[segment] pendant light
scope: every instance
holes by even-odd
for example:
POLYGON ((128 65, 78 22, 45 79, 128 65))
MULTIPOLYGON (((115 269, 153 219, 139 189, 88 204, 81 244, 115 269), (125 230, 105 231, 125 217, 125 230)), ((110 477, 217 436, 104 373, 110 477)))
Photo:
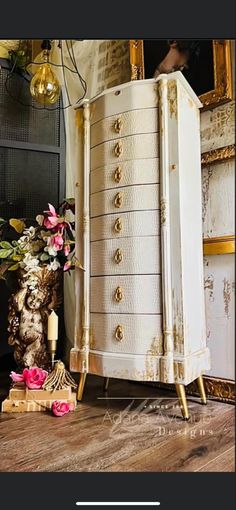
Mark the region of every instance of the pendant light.
POLYGON ((51 105, 55 104, 58 100, 60 96, 60 90, 61 90, 59 82, 49 62, 50 51, 51 49, 51 44, 49 40, 43 40, 41 47, 43 51, 43 63, 39 67, 37 71, 33 77, 30 83, 30 92, 33 98, 39 103, 43 105, 51 105))

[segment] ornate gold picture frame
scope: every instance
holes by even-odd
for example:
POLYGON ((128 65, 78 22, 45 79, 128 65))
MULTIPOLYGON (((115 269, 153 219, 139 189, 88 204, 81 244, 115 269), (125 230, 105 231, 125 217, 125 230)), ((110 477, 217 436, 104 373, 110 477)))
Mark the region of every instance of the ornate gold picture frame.
MULTIPOLYGON (((212 80, 214 88, 206 91, 198 96, 203 105, 203 109, 209 109, 231 100, 233 95, 231 61, 231 55, 230 40, 220 40, 209 40, 209 44, 212 44, 212 62, 211 71, 213 75, 212 80)), ((145 61, 144 40, 130 40, 130 54, 131 76, 131 80, 143 79, 149 76, 145 76, 145 61)), ((160 40, 154 40, 153 43, 157 45, 160 40)))

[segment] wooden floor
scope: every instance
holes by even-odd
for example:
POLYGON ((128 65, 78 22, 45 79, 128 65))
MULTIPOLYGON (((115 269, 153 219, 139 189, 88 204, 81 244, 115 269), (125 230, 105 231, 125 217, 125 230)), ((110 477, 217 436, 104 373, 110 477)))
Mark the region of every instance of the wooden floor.
MULTIPOLYGON (((0 434, 1 440, 0 471, 66 471, 151 471, 156 472, 167 471, 234 471, 234 409, 232 405, 209 400, 207 406, 202 406, 197 398, 189 397, 188 401, 191 417, 189 422, 182 421, 177 399, 174 393, 148 387, 144 385, 111 379, 106 399, 103 390, 103 378, 88 376, 83 403, 79 404, 77 410, 61 418, 57 418, 48 413, 34 413, 12 414, 0 413, 0 434)), ((0 395, 2 399, 7 395, 7 379, 0 373, 0 395)))

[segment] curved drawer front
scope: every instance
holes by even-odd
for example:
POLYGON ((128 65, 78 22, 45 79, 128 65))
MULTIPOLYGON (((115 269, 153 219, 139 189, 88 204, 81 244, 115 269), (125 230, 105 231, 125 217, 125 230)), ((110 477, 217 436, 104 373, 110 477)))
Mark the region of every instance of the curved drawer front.
POLYGON ((117 86, 108 90, 103 94, 92 102, 90 107, 91 113, 91 125, 107 117, 131 110, 150 108, 155 108, 158 103, 158 85, 153 78, 152 80, 145 80, 145 83, 139 80, 131 82, 122 86, 117 86))
POLYGON ((132 314, 157 314, 161 313, 161 277, 158 275, 152 275, 132 276, 127 276, 91 277, 91 313, 126 313, 128 312, 132 314))
POLYGON ((91 340, 91 349, 101 351, 122 353, 129 354, 140 354, 163 355, 162 326, 162 315, 142 315, 90 314, 92 339, 91 340))
POLYGON ((159 184, 154 185, 143 185, 128 187, 116 188, 118 189, 104 191, 91 195, 90 200, 91 217, 94 217, 106 214, 125 212, 135 210, 142 210, 159 209, 159 184))
POLYGON ((158 145, 158 133, 152 133, 150 134, 141 134, 117 139, 117 140, 105 142, 91 149, 91 171, 97 168, 110 163, 119 163, 126 160, 156 158, 159 156, 158 145))
POLYGON ((97 192, 118 187, 139 184, 144 184, 159 183, 159 158, 154 159, 144 159, 127 161, 117 164, 117 163, 98 168, 90 173, 91 193, 97 192))
POLYGON ((119 239, 124 237, 145 236, 155 236, 160 234, 160 210, 155 210, 153 211, 137 211, 126 213, 115 214, 102 216, 91 219, 91 241, 107 239, 119 239))
POLYGON ((127 274, 160 274, 160 236, 155 236, 153 237, 146 237, 144 238, 134 237, 119 239, 115 239, 103 241, 99 241, 91 243, 91 276, 127 274))
POLYGON ((113 140, 122 136, 128 136, 141 133, 153 133, 158 131, 158 112, 157 108, 151 108, 147 109, 144 109, 129 111, 116 115, 104 119, 91 126, 91 148, 107 140, 113 140))

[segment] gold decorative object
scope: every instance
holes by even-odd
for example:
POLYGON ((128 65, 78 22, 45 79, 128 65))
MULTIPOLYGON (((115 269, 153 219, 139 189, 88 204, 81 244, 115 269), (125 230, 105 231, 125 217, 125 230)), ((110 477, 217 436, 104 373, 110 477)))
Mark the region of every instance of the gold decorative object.
POLYGON ((117 341, 121 342, 123 340, 124 336, 124 331, 123 326, 119 325, 118 325, 115 332, 115 337, 117 341))
POLYGON ((122 228, 123 228, 122 223, 122 222, 121 218, 117 218, 114 225, 114 228, 117 233, 121 232, 122 228))
POLYGON ((121 302, 124 298, 124 296, 123 289, 121 287, 117 287, 115 294, 115 299, 117 302, 121 302))
POLYGON ((122 206, 123 198, 123 194, 120 192, 118 192, 115 197, 114 201, 115 207, 120 208, 122 206))
POLYGON ((123 151, 123 147, 121 142, 117 142, 114 148, 114 152, 116 156, 116 157, 120 157, 122 155, 123 151))
POLYGON ((114 130, 116 133, 120 133, 122 129, 123 125, 121 118, 119 118, 115 121, 114 126, 114 130))
POLYGON ((50 374, 47 377, 44 383, 43 388, 50 391, 56 390, 63 389, 67 387, 77 388, 77 385, 72 377, 68 371, 67 371, 63 362, 59 360, 59 361, 55 362, 54 368, 50 374))
POLYGON ((32 366, 44 367, 49 361, 46 349, 47 323, 50 310, 58 308, 62 301, 61 287, 62 279, 62 270, 54 271, 44 267, 37 267, 37 271, 30 271, 18 270, 18 290, 11 297, 9 301, 8 327, 9 335, 8 343, 14 346, 14 357, 17 363, 21 367, 34 367, 32 366))
POLYGON ((121 181, 122 177, 122 170, 120 166, 118 166, 115 171, 114 174, 114 180, 119 183, 121 181))
POLYGON ((119 249, 117 249, 115 253, 114 260, 117 263, 115 264, 120 264, 123 260, 123 254, 121 250, 119 249))
POLYGON ((225 236, 219 237, 205 238, 203 241, 203 251, 204 255, 215 255, 226 254, 235 253, 235 236, 233 235, 231 236, 225 236))

